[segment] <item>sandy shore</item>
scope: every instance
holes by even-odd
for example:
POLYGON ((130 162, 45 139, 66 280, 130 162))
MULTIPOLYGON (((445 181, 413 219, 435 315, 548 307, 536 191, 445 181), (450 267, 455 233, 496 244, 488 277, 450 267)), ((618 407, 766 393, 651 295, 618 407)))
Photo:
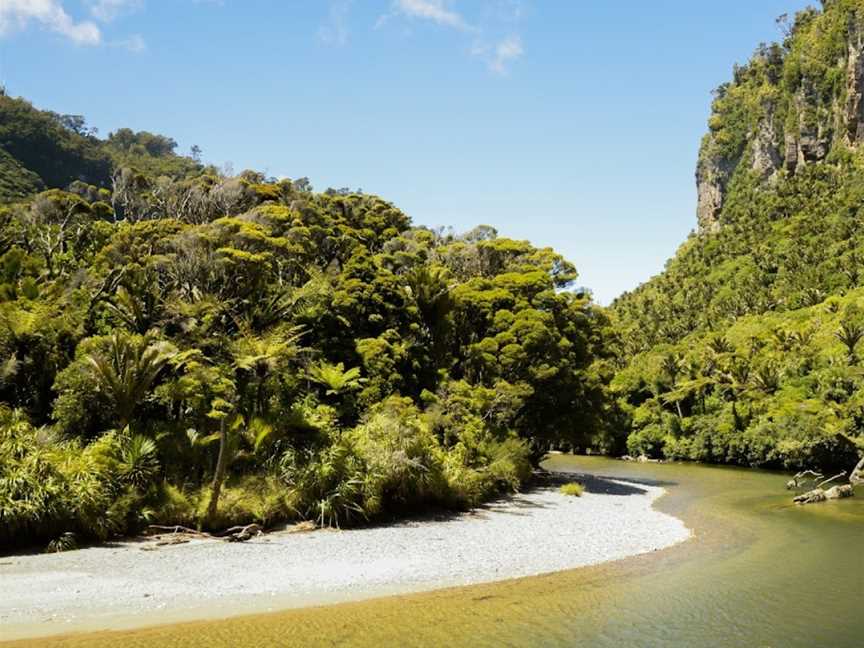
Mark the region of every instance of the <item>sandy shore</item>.
POLYGON ((211 618, 494 581, 566 570, 653 551, 686 540, 691 534, 680 520, 651 508, 652 502, 663 494, 663 488, 626 482, 586 478, 586 492, 581 498, 567 497, 548 487, 496 502, 471 513, 436 519, 426 518, 391 525, 346 531, 316 531, 302 534, 274 533, 240 544, 206 540, 155 548, 152 541, 127 541, 60 554, 0 557, 0 640, 78 631, 141 626, 198 618, 211 618))

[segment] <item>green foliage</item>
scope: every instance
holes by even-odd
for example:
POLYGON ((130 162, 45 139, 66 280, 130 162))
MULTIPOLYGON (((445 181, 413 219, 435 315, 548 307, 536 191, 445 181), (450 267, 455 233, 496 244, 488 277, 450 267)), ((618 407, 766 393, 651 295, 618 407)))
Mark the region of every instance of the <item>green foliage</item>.
POLYGON ((174 352, 173 346, 165 343, 148 344, 147 340, 115 333, 109 338, 107 352, 103 354, 86 354, 83 360, 91 371, 97 387, 113 405, 119 426, 123 427, 129 424, 136 407, 147 395, 160 372, 170 359, 174 352))
MULTIPOLYGON (((138 520, 133 510, 141 510, 142 496, 127 480, 121 479, 119 470, 122 460, 122 443, 116 435, 109 433, 87 447, 75 442, 61 442, 52 437, 49 431, 32 427, 19 410, 1 410, 0 415, 0 544, 24 544, 61 537, 67 532, 86 537, 102 538, 134 527, 138 520)), ((55 548, 62 548, 62 541, 55 548)))
POLYGON ((57 538, 49 542, 45 550, 46 553, 58 553, 73 550, 79 547, 75 534, 71 532, 65 532, 57 538))
POLYGON ((858 309, 864 304, 864 289, 857 289, 842 297, 834 296, 830 308, 820 304, 803 309, 742 317, 725 329, 722 337, 712 333, 694 333, 672 346, 665 345, 635 356, 616 376, 611 386, 633 426, 626 445, 631 454, 670 458, 799 469, 804 467, 843 468, 853 461, 863 436, 861 403, 864 396, 864 375, 853 352, 859 340, 856 321, 858 309), (675 379, 669 371, 670 357, 677 357, 675 379))
POLYGON ((628 451, 655 457, 794 468, 815 466, 847 468, 864 436, 859 405, 862 387, 858 356, 864 325, 860 315, 864 242, 857 224, 864 215, 864 170, 856 112, 850 109, 848 55, 864 31, 864 5, 858 0, 838 0, 797 14, 782 45, 760 46, 749 65, 735 68, 733 81, 718 88, 700 158, 700 178, 717 182, 723 196, 718 229, 689 237, 662 274, 617 300, 612 308, 620 335, 619 368, 611 386, 629 423, 628 451), (776 157, 767 173, 753 165, 757 152, 765 159, 772 146, 776 157), (794 159, 782 159, 790 142, 794 159))
POLYGON ((344 363, 338 363, 336 366, 325 362, 321 362, 310 367, 308 371, 308 375, 311 380, 325 387, 327 395, 337 395, 347 391, 351 391, 359 389, 362 384, 362 379, 360 376, 360 369, 357 367, 345 370, 344 363))
POLYGON ((154 440, 140 435, 133 435, 123 440, 121 448, 118 467, 118 476, 123 481, 137 487, 144 488, 153 481, 159 470, 157 445, 154 440))
POLYGON ((152 522, 216 528, 253 521, 267 525, 303 517, 331 527, 359 523, 432 506, 463 508, 520 488, 531 476, 532 465, 550 448, 616 447, 616 407, 608 398, 611 322, 586 296, 569 291, 576 269, 552 250, 500 237, 488 226, 460 235, 415 228, 401 211, 379 197, 347 191, 314 192, 306 179, 275 181, 251 170, 230 178, 176 154, 172 139, 122 128, 100 141, 79 117, 43 114, 21 101, 3 99, 0 108, 25 125, 0 143, 17 178, 15 201, 0 208, 0 404, 17 414, 3 418, 0 484, 0 544, 62 543, 68 532, 81 542, 132 532, 152 522), (44 151, 66 150, 54 160, 63 168, 50 178, 20 150, 41 140, 44 151), (94 160, 103 166, 97 176, 85 171, 94 160))
POLYGON ((38 174, 26 168, 16 159, 0 147, 0 201, 9 202, 30 196, 44 189, 44 183, 38 174))
POLYGON ((577 482, 571 482, 566 484, 565 484, 560 487, 560 492, 566 496, 581 497, 584 491, 584 486, 577 482))
POLYGON ((43 184, 48 187, 64 188, 77 179, 98 185, 107 186, 110 174, 110 162, 107 155, 101 148, 98 140, 90 134, 74 130, 62 116, 37 110, 24 100, 0 94, 0 147, 7 155, 16 160, 19 167, 28 170, 23 174, 31 178, 31 185, 43 184), (33 176, 38 176, 40 183, 33 182, 33 176))
MULTIPOLYGON (((215 516, 208 520, 208 527, 219 530, 233 526, 257 523, 266 527, 278 522, 290 519, 295 515, 290 493, 281 481, 274 477, 262 475, 245 475, 237 478, 222 490, 219 507, 215 516)), ((194 498, 200 503, 193 519, 201 519, 207 516, 206 506, 209 498, 208 493, 202 491, 194 498)), ((175 517, 162 513, 163 519, 170 520, 169 524, 174 524, 175 517)), ((184 515, 188 515, 185 508, 176 511, 184 515)))

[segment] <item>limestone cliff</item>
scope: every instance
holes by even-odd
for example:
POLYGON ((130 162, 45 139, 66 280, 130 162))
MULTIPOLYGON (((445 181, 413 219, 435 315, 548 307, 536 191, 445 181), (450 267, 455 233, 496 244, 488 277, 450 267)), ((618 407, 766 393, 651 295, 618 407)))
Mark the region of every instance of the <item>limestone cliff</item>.
POLYGON ((780 174, 794 174, 803 165, 821 163, 829 159, 833 153, 857 149, 864 140, 864 0, 824 0, 822 11, 807 9, 796 16, 783 43, 760 47, 748 65, 735 68, 733 80, 716 90, 708 132, 703 141, 696 170, 698 196, 697 219, 700 233, 715 231, 723 224, 723 209, 730 186, 739 174, 753 174, 765 182, 771 182, 780 174))

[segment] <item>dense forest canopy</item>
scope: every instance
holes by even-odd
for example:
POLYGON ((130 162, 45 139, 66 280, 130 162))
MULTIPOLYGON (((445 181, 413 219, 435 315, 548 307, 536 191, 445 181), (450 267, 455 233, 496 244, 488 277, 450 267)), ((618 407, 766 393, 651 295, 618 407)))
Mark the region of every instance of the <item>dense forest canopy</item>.
POLYGON ((864 213, 864 8, 860 0, 834 0, 777 21, 787 36, 782 44, 760 45, 749 64, 734 69, 733 80, 717 89, 697 169, 699 230, 684 243, 661 275, 620 298, 611 306, 621 338, 622 368, 612 386, 630 420, 629 450, 651 456, 795 468, 819 464, 849 468, 849 462, 864 446, 864 381, 860 364, 864 275, 864 240, 860 226, 864 213))
POLYGON ((397 207, 375 196, 340 190, 315 193, 306 179, 280 181, 249 171, 233 178, 176 153, 176 143, 167 137, 121 129, 102 141, 81 120, 38 111, 22 100, 0 97, 0 143, 9 161, 6 202, 0 217, 0 543, 99 538, 158 522, 220 528, 232 524, 309 518, 325 525, 355 523, 428 505, 462 508, 500 492, 517 489, 530 474, 532 464, 551 446, 613 445, 604 388, 612 374, 608 319, 586 296, 570 291, 576 268, 553 251, 500 237, 488 226, 461 235, 415 227, 397 207))

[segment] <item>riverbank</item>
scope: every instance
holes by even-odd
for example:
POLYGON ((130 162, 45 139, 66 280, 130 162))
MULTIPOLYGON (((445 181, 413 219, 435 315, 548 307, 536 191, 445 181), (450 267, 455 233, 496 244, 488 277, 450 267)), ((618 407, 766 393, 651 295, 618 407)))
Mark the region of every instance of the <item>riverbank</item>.
POLYGON ((416 519, 395 524, 344 531, 321 530, 308 533, 274 533, 240 544, 208 540, 156 547, 153 541, 127 541, 60 554, 16 556, 0 559, 0 580, 3 584, 0 611, 3 640, 78 631, 138 627, 198 618, 216 618, 240 614, 331 603, 524 577, 577 568, 657 550, 686 540, 691 533, 680 520, 653 509, 652 504, 665 490, 635 482, 589 477, 583 497, 566 497, 553 488, 542 488, 486 505, 472 512, 453 516, 416 519))

